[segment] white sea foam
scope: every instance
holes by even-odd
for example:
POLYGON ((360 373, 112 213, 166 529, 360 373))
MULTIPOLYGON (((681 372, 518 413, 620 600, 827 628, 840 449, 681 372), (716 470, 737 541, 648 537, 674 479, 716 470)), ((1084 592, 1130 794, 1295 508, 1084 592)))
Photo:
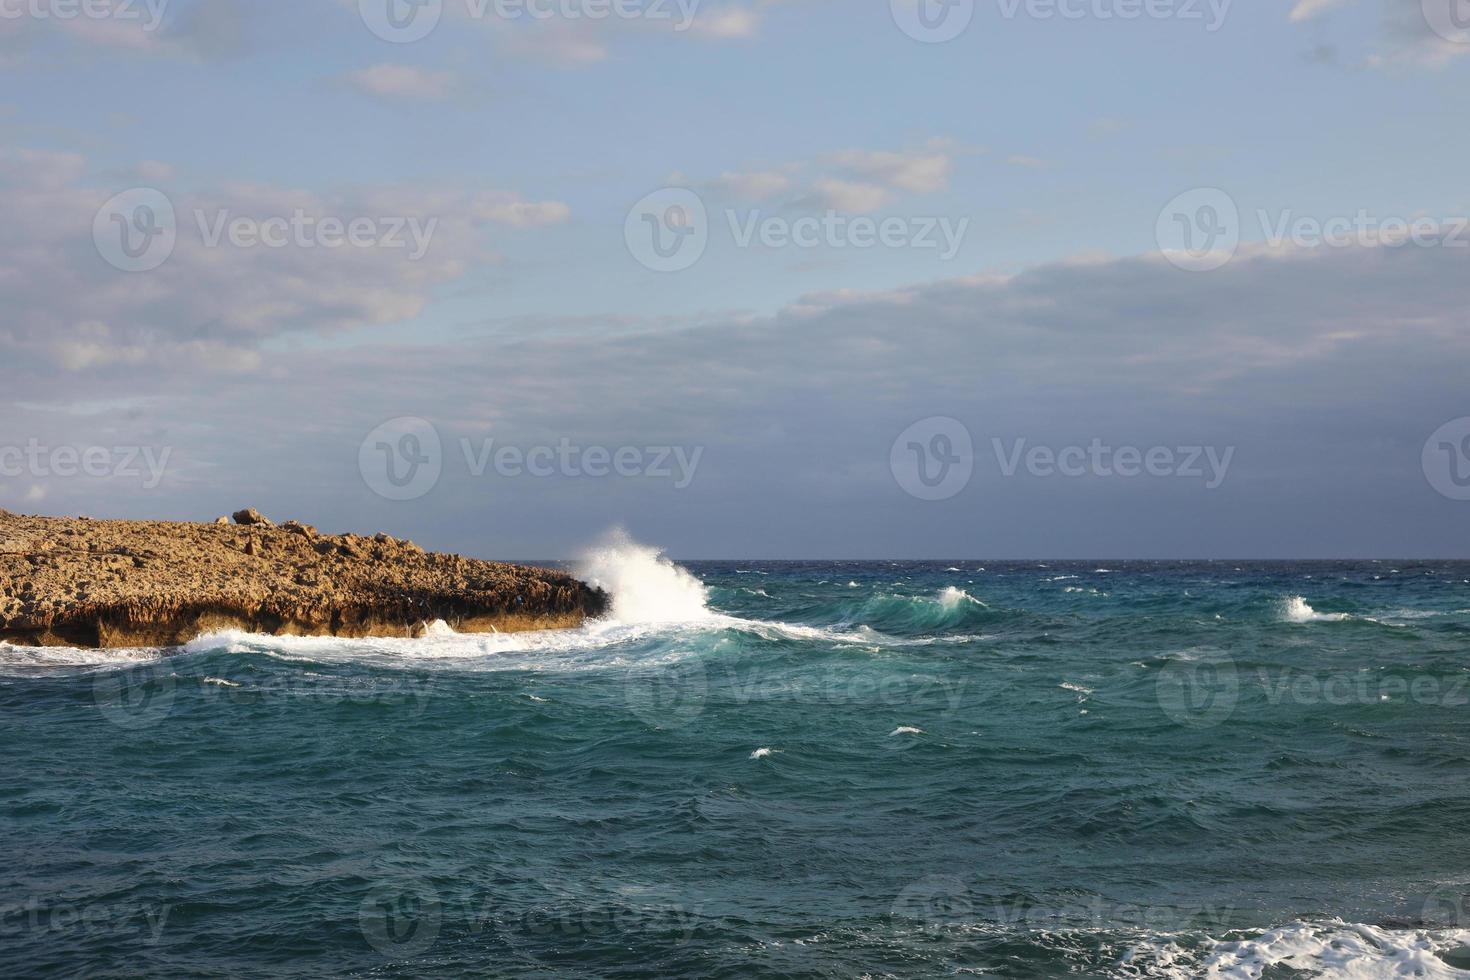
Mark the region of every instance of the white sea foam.
POLYGON ((164 651, 157 649, 120 649, 100 650, 57 647, 29 647, 0 642, 0 676, 24 676, 54 672, 70 673, 111 669, 159 661, 164 655, 164 651))
POLYGON ((576 565, 577 576, 593 586, 605 589, 612 597, 611 619, 625 623, 693 623, 710 619, 713 615, 709 609, 707 589, 695 576, 663 556, 659 549, 637 544, 620 528, 614 530, 598 545, 589 551, 576 565))
POLYGON ((940 591, 938 601, 943 608, 948 611, 958 608, 964 603, 974 603, 978 605, 986 606, 981 600, 976 599, 966 591, 953 586, 949 586, 940 591))
POLYGON ((1302 596, 1294 596, 1285 601, 1284 608, 1284 615, 1288 621, 1296 623, 1325 622, 1335 622, 1349 620, 1351 616, 1345 613, 1318 613, 1302 596))
POLYGON ((768 747, 762 747, 764 748, 759 748, 751 753, 749 759, 756 760, 766 758, 773 754, 774 750, 768 747))
POLYGON ((1257 980, 1264 975, 1288 975, 1339 980, 1374 980, 1409 977, 1437 980, 1468 977, 1470 973, 1451 966, 1438 955, 1470 944, 1470 930, 1398 930, 1333 920, 1325 922, 1299 922, 1238 938, 1209 940, 1203 950, 1184 948, 1176 938, 1163 938, 1136 946, 1120 964, 1128 976, 1171 978, 1219 978, 1223 980, 1257 980))
POLYGON ((919 735, 924 734, 923 730, 919 728, 911 726, 900 726, 890 733, 888 737, 893 737, 901 735, 919 735))

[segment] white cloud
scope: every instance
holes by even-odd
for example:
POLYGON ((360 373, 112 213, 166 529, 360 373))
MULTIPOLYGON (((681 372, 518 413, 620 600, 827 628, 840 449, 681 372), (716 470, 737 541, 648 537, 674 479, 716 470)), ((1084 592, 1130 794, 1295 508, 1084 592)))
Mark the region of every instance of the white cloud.
POLYGON ((822 206, 840 211, 854 213, 866 213, 880 210, 889 200, 889 192, 883 187, 871 184, 823 177, 813 183, 812 188, 822 206))
POLYGON ((711 13, 697 14, 691 24, 690 31, 697 36, 714 39, 745 39, 755 37, 761 24, 761 14, 753 7, 731 6, 718 9, 711 13))
POLYGON ((165 181, 173 178, 176 173, 175 167, 170 164, 160 161, 146 160, 139 163, 135 169, 135 173, 140 180, 147 181, 165 181))
POLYGON ((476 196, 472 203, 471 214, 479 220, 494 222, 520 228, 557 224, 567 221, 571 214, 570 207, 562 202, 532 202, 523 200, 517 195, 501 192, 493 193, 487 192, 476 196))
POLYGON ((497 260, 489 238, 493 227, 515 229, 566 221, 570 209, 561 202, 527 200, 513 193, 403 187, 365 188, 334 196, 244 183, 171 192, 178 241, 164 263, 151 271, 130 273, 111 267, 93 243, 94 220, 117 187, 98 188, 85 181, 86 161, 78 155, 12 149, 0 152, 0 279, 7 297, 6 317, 0 324, 0 362, 92 374, 147 365, 150 373, 186 366, 207 370, 248 371, 261 366, 261 345, 290 336, 307 338, 412 319, 423 312, 438 287, 462 277, 468 268, 497 260), (294 234, 281 247, 239 246, 222 236, 212 245, 209 236, 236 219, 291 223, 299 213, 311 228, 324 219, 369 221, 382 243, 364 246, 300 244, 294 234))
POLYGON ((790 190, 792 185, 791 177, 787 173, 771 170, 763 171, 737 172, 727 171, 707 184, 712 188, 744 200, 767 200, 790 190))
POLYGON ((1352 0, 1298 0, 1289 15, 1289 20, 1294 23, 1310 19, 1332 8, 1344 5, 1352 0))
POLYGON ((835 155, 833 160, 835 164, 862 176, 880 181, 890 187, 917 193, 933 193, 947 188, 952 170, 953 160, 949 152, 931 152, 909 153, 882 151, 849 150, 835 155))
POLYGON ((447 98, 453 89, 454 77, 449 71, 432 71, 406 65, 380 64, 348 73, 342 77, 345 82, 362 92, 380 99, 410 101, 435 101, 447 98))

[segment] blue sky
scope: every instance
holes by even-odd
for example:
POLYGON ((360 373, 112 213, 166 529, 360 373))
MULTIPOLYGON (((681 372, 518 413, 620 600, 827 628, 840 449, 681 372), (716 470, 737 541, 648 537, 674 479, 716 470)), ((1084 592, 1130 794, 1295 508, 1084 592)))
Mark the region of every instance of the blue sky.
POLYGON ((414 43, 390 43, 369 28, 397 0, 101 1, 70 19, 80 0, 0 0, 0 209, 0 281, 11 315, 0 327, 4 446, 170 449, 170 469, 155 487, 124 474, 68 478, 51 465, 0 468, 0 506, 29 511, 205 519, 246 504, 334 527, 413 533, 424 545, 513 557, 570 555, 613 523, 686 556, 1462 555, 1466 503, 1438 490, 1421 457, 1432 432, 1470 413, 1463 391, 1467 276, 1456 223, 1470 208, 1465 176, 1470 30, 1466 0, 1199 0, 979 0, 957 38, 930 44, 904 33, 918 2, 939 17, 939 0, 703 0, 684 31, 648 15, 588 22, 578 0, 533 23, 473 16, 471 0, 445 0, 434 30, 414 43), (1181 478, 1001 474, 991 444, 996 438, 1049 444, 1236 448, 1227 479, 1209 490, 1181 478), (494 438, 497 445, 699 450, 688 486, 656 475, 469 473, 461 448, 494 438), (956 496, 929 502, 908 493, 889 452, 908 425, 955 418, 973 435, 975 477, 956 496), (280 248, 202 234, 212 217, 264 224, 300 213, 313 220, 433 223, 422 258, 384 241, 337 249, 299 238, 280 248), (412 500, 386 500, 360 465, 359 448, 382 422, 422 418, 441 440, 440 479, 412 500), (694 193, 708 245, 677 272, 649 269, 625 236, 644 225, 634 205, 666 187, 694 193), (97 237, 119 193, 142 187, 173 208, 178 241, 155 269, 124 271, 97 237), (1169 202, 1187 200, 1186 223, 1223 196, 1237 214, 1213 272, 1176 267, 1169 202), (1355 222, 1350 245, 1267 238, 1298 219, 1355 222), (804 248, 779 237, 826 217, 841 227, 804 248), (895 228, 893 243, 859 248, 861 221, 895 228), (778 244, 740 244, 738 228, 770 228, 778 244), (1395 239, 1394 222, 1434 228, 1409 245, 1395 239), (947 227, 954 248, 922 246, 947 227))

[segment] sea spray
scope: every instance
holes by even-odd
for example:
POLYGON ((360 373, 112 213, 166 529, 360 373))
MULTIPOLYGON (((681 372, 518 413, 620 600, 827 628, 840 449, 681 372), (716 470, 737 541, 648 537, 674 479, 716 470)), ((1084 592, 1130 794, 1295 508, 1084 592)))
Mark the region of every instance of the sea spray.
POLYGON ((689 623, 709 620, 713 615, 708 607, 708 594, 704 585, 690 573, 663 556, 659 549, 635 543, 623 528, 615 528, 577 562, 575 575, 590 585, 607 591, 612 597, 611 619, 625 623, 689 623))

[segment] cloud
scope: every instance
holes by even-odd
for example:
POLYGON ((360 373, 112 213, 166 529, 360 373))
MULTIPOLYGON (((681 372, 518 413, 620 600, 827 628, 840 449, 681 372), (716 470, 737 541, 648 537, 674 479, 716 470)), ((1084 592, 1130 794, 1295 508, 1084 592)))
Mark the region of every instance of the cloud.
POLYGON ((1352 0, 1298 0, 1289 15, 1289 20, 1294 23, 1305 21, 1335 7, 1343 6, 1352 0))
POLYGON ((740 199, 759 201, 766 200, 789 191, 792 186, 792 179, 787 173, 771 170, 739 172, 726 171, 719 177, 707 182, 706 186, 717 192, 728 194, 740 199))
POLYGON ((835 164, 855 173, 878 180, 890 187, 917 193, 931 193, 947 189, 954 160, 949 152, 914 153, 850 150, 835 155, 833 160, 835 164))
POLYGON ((715 39, 746 39, 754 37, 757 33, 761 23, 761 14, 755 7, 727 6, 701 16, 697 14, 689 29, 697 36, 715 39))
POLYGON ((937 193, 948 189, 957 155, 982 150, 962 150, 946 139, 934 139, 917 149, 899 151, 885 150, 847 149, 809 161, 795 161, 776 168, 724 172, 718 177, 704 182, 702 186, 719 195, 750 202, 763 202, 788 194, 794 206, 812 206, 857 213, 878 211, 904 195, 937 193))
MULTIPOLYGON (((584 69, 610 59, 616 47, 656 38, 671 41, 686 39, 708 42, 752 40, 758 36, 767 11, 785 0, 759 0, 753 3, 701 3, 697 0, 671 0, 667 3, 638 5, 639 16, 564 16, 554 13, 555 5, 536 8, 544 13, 534 16, 522 15, 512 18, 498 16, 496 5, 476 3, 445 3, 445 24, 464 33, 479 30, 500 53, 561 69, 584 69)), ((356 0, 340 0, 340 6, 355 13, 356 0)), ((564 9, 581 10, 581 4, 574 3, 564 9)))
POLYGON ((558 224, 567 221, 571 215, 570 207, 562 202, 528 202, 517 195, 504 192, 484 192, 474 197, 469 212, 478 220, 498 223, 521 228, 558 224))
MULTIPOLYGON (((178 240, 155 269, 131 272, 112 266, 94 241, 94 222, 104 244, 128 229, 126 212, 111 223, 103 207, 118 189, 88 183, 86 159, 78 155, 11 149, 0 154, 0 282, 7 294, 7 314, 0 328, 0 358, 18 370, 106 373, 195 369, 224 373, 257 370, 262 346, 288 338, 313 339, 363 327, 405 321, 422 313, 438 288, 463 276, 469 266, 497 261, 489 237, 493 229, 520 229, 566 221, 570 211, 561 201, 529 201, 511 192, 381 187, 327 195, 255 184, 219 185, 168 194, 178 240), (228 230, 243 221, 244 238, 228 230), (346 233, 358 226, 355 242, 346 233)), ((155 226, 167 220, 154 212, 149 219, 155 226)))
MULTIPOLYGON (((155 350, 140 368, 18 372, 9 397, 29 403, 148 401, 109 438, 170 446, 188 478, 152 498, 85 496, 83 487, 53 486, 57 506, 148 509, 159 514, 212 516, 238 500, 334 528, 389 529, 431 545, 489 555, 567 554, 617 520, 683 554, 792 556, 974 554, 1125 556, 1444 553, 1449 517, 1419 469, 1423 441, 1445 421, 1467 413, 1462 385, 1470 354, 1462 313, 1470 304, 1466 250, 1404 247, 1303 251, 1246 250, 1214 274, 1183 273, 1157 255, 1051 263, 1014 275, 974 275, 893 290, 812 295, 773 316, 674 321, 616 317, 518 322, 440 345, 404 334, 397 343, 258 351, 260 369, 231 378, 163 370, 155 350), (991 438, 1045 445, 1085 444, 1096 436, 1114 445, 1237 447, 1228 483, 1211 493, 1181 480, 1087 481, 1002 479, 991 456, 991 438), (492 437, 498 446, 574 445, 703 447, 700 475, 686 492, 649 480, 475 478, 467 469, 459 440, 492 437), (902 495, 888 470, 891 441, 913 421, 948 415, 970 426, 982 458, 973 487, 952 505, 924 506, 902 495), (407 414, 431 419, 445 441, 445 474, 434 494, 413 505, 387 504, 368 491, 357 469, 358 444, 379 422, 407 414)), ((96 439, 96 420, 34 406, 11 410, 12 430, 70 444, 96 439)), ((156 312, 189 302, 175 290, 156 312)))
POLYGON ((453 89, 454 77, 449 71, 432 71, 405 65, 380 64, 348 73, 342 77, 345 82, 360 91, 377 98, 392 101, 435 101, 447 98, 453 89))
POLYGON ((153 181, 163 181, 172 179, 176 174, 176 170, 174 166, 165 162, 150 160, 139 162, 134 171, 138 179, 146 182, 153 181))
POLYGON ((873 184, 829 178, 821 178, 812 183, 812 190, 821 206, 839 211, 854 213, 866 213, 879 210, 889 201, 890 195, 885 188, 873 184))
POLYGON ((199 0, 177 5, 167 0, 89 0, 72 16, 0 18, 0 41, 8 39, 12 45, 26 39, 45 36, 60 37, 89 46, 125 54, 214 62, 242 57, 255 49, 260 38, 270 33, 262 25, 268 20, 299 22, 299 13, 290 0, 254 0, 248 7, 231 0, 199 0))
MULTIPOLYGON (((1465 0, 1382 0, 1383 12, 1371 39, 1366 42, 1367 53, 1353 60, 1366 67, 1385 69, 1399 67, 1441 69, 1470 51, 1470 30, 1462 26, 1459 11, 1465 0)), ((1298 0, 1287 18, 1294 24, 1316 19, 1326 12, 1359 4, 1361 0, 1298 0)), ((1320 63, 1337 64, 1340 45, 1319 42, 1307 56, 1320 63)))

